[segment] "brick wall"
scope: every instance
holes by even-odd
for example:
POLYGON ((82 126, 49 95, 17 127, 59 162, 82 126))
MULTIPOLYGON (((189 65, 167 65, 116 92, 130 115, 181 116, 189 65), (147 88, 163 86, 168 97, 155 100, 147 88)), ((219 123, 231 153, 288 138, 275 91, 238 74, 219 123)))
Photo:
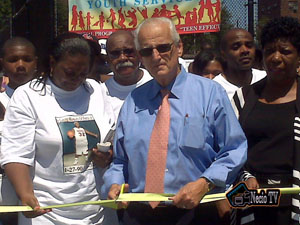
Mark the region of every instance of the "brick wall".
POLYGON ((273 1, 267 0, 258 0, 258 20, 262 19, 262 18, 266 17, 271 19, 277 17, 279 14, 280 16, 281 0, 271 0, 273 1))
POLYGON ((259 20, 264 17, 267 17, 271 19, 280 16, 291 16, 297 18, 300 22, 300 0, 271 0, 273 1, 267 0, 258 0, 258 18, 259 20))
POLYGON ((284 16, 290 16, 300 19, 300 0, 282 0, 281 5, 281 15, 284 16))

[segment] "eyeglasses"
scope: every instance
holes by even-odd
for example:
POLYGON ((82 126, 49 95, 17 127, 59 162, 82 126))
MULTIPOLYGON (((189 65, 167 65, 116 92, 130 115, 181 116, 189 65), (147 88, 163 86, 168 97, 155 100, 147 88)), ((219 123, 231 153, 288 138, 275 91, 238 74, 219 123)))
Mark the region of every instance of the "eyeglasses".
POLYGON ((139 54, 143 57, 147 57, 152 55, 153 51, 153 49, 155 49, 160 53, 165 53, 170 51, 172 47, 173 43, 168 43, 170 44, 162 44, 158 45, 155 47, 144 48, 140 50, 139 49, 139 54))
POLYGON ((121 54, 123 54, 128 57, 130 57, 134 56, 135 52, 136 51, 132 48, 126 48, 128 49, 117 50, 111 51, 107 53, 109 54, 111 58, 115 59, 119 58, 121 54))

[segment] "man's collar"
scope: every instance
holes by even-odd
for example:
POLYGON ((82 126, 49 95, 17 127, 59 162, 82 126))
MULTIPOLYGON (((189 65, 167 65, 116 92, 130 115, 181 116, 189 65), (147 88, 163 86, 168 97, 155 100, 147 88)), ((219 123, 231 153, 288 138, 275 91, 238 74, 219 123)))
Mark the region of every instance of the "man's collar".
MULTIPOLYGON (((175 78, 167 87, 168 90, 170 90, 171 94, 170 96, 174 96, 174 97, 179 99, 182 96, 183 88, 186 82, 185 82, 187 78, 187 74, 183 66, 181 66, 181 71, 175 78)), ((148 97, 149 99, 153 99, 157 96, 161 89, 165 89, 154 79, 152 88, 148 93, 148 97)))
POLYGON ((242 71, 232 70, 227 70, 223 73, 223 77, 229 82, 234 85, 240 87, 250 84, 253 78, 252 68, 249 70, 242 71))
MULTIPOLYGON (((122 78, 122 75, 118 74, 117 76, 115 72, 113 72, 113 78, 115 81, 117 83, 122 86, 128 86, 133 85, 137 83, 143 78, 144 72, 139 66, 131 76, 131 78, 135 78, 134 80, 130 82, 125 84, 121 81, 116 78, 118 77, 122 78)), ((128 79, 125 79, 126 82, 128 82, 128 79)))

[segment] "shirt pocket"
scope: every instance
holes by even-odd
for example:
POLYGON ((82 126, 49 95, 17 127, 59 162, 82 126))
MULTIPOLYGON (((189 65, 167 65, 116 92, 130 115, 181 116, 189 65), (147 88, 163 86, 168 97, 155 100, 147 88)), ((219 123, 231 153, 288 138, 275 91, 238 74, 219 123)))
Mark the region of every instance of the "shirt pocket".
POLYGON ((204 147, 204 139, 205 141, 204 132, 204 118, 202 117, 189 117, 185 116, 183 128, 181 136, 180 145, 182 148, 203 149, 204 147))

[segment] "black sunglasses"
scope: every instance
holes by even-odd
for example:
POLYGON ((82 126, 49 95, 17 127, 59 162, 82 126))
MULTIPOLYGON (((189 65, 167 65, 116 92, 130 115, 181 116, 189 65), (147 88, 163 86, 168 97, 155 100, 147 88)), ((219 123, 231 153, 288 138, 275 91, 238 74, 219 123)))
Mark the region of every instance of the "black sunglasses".
POLYGON ((140 50, 139 49, 139 54, 143 57, 147 57, 152 55, 153 51, 153 49, 155 49, 160 53, 165 53, 170 51, 172 47, 173 43, 168 43, 170 44, 162 44, 158 45, 155 47, 144 48, 140 50))
POLYGON ((110 51, 107 53, 111 56, 110 57, 115 59, 120 57, 121 54, 123 54, 127 56, 127 57, 131 57, 134 56, 135 52, 136 51, 132 48, 128 48, 126 49, 118 50, 110 51))

